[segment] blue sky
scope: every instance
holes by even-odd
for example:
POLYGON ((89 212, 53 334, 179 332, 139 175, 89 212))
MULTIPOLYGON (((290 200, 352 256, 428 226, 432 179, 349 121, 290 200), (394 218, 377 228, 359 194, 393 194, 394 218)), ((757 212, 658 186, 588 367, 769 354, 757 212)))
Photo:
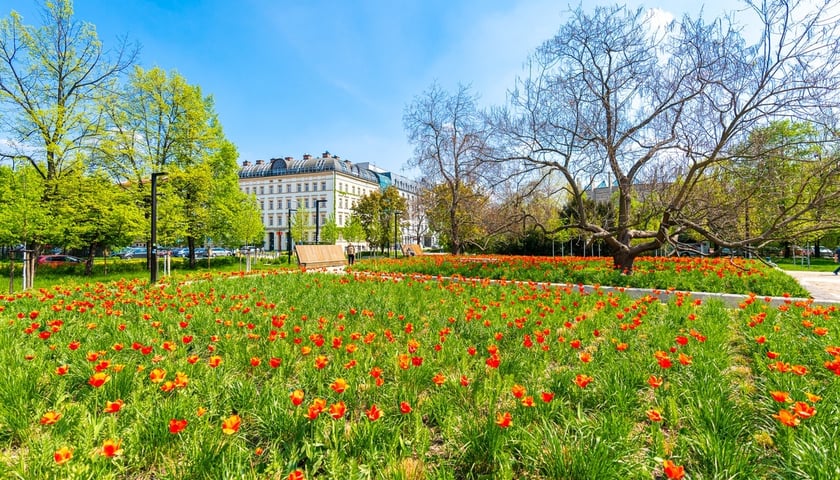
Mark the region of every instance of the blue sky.
MULTIPOLYGON (((216 109, 228 138, 236 144, 242 161, 328 152, 356 162, 370 162, 399 173, 412 153, 402 126, 403 108, 435 82, 452 91, 461 83, 470 85, 484 106, 501 105, 531 51, 553 35, 567 19, 570 3, 542 0, 74 0, 75 19, 93 23, 106 48, 116 47, 118 35, 141 44, 141 66, 175 70, 215 99, 216 109)), ((702 2, 679 0, 629 0, 627 5, 662 9, 677 15, 699 12, 702 2)), ((0 0, 0 15, 6 17, 12 8, 22 14, 26 24, 40 24, 39 1, 25 0, 0 0)), ((705 1, 704 17, 718 16, 725 8, 735 8, 736 2, 705 1)), ((596 4, 614 3, 600 0, 596 4)))

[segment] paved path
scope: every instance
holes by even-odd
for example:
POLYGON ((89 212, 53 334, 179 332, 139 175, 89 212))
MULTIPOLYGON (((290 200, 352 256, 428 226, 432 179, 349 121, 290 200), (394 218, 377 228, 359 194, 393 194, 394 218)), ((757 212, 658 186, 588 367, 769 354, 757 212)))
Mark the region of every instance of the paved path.
POLYGON ((835 276, 832 272, 804 271, 784 271, 799 282, 799 284, 809 292, 815 301, 822 303, 840 303, 840 276, 835 276))

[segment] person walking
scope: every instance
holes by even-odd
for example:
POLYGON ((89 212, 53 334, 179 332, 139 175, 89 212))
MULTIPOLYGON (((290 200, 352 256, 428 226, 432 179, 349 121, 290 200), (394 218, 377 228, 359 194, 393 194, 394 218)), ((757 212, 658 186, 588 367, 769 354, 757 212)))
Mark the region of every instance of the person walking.
MULTIPOLYGON (((835 250, 834 255, 834 259, 835 263, 840 263, 840 246, 838 246, 835 250)), ((834 275, 838 275, 839 272, 840 274, 840 266, 839 266, 833 271, 834 275)))
POLYGON ((348 261, 349 265, 353 265, 355 260, 355 248, 354 246, 351 242, 346 248, 346 252, 348 257, 348 261))

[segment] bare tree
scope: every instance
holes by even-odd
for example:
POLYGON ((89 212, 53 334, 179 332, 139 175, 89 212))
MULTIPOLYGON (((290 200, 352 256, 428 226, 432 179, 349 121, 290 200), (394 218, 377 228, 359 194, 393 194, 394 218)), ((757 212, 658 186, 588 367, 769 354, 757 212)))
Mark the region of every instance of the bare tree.
MULTIPOLYGON (((409 140, 414 145, 414 156, 409 162, 409 166, 418 167, 437 200, 445 199, 445 221, 438 225, 447 241, 452 253, 460 254, 468 243, 462 232, 465 206, 475 202, 473 195, 484 195, 483 187, 492 186, 492 173, 487 170, 493 167, 483 161, 490 156, 488 139, 489 131, 482 115, 476 107, 476 98, 466 86, 460 86, 454 94, 448 93, 437 84, 433 84, 428 90, 416 98, 405 110, 403 120, 409 140), (437 186, 443 186, 445 193, 439 190, 437 186)), ((439 202, 434 208, 440 209, 439 202)))
POLYGON ((695 231, 723 246, 762 244, 809 210, 836 200, 837 162, 826 161, 818 178, 806 180, 826 187, 804 190, 796 208, 776 212, 778 218, 740 238, 723 238, 706 222, 708 209, 695 208, 699 200, 712 201, 706 194, 714 167, 735 160, 751 131, 781 118, 803 119, 829 124, 837 100, 840 72, 837 23, 828 0, 807 12, 812 3, 789 0, 746 1, 746 12, 758 17, 762 30, 755 43, 750 45, 731 16, 709 23, 688 17, 666 23, 651 11, 631 11, 623 7, 597 8, 589 15, 579 8, 553 39, 544 43, 530 59, 528 75, 511 94, 511 108, 497 110, 494 123, 509 153, 502 160, 522 165, 525 171, 542 177, 549 171, 563 175, 574 214, 566 228, 576 228, 610 245, 616 268, 631 273, 635 257, 670 242, 683 232, 695 231), (586 204, 598 182, 615 187, 613 220, 606 225, 590 217, 586 204))

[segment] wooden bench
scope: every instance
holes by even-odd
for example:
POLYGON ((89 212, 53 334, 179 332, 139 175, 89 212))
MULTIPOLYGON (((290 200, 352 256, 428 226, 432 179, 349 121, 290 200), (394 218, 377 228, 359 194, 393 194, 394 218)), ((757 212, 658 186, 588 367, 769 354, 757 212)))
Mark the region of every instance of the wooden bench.
POLYGON ((308 268, 319 269, 317 268, 340 267, 346 266, 348 262, 345 256, 343 247, 339 245, 295 245, 295 252, 299 265, 308 268))
POLYGON ((404 256, 418 256, 423 255, 422 247, 418 244, 402 244, 402 252, 404 256))

